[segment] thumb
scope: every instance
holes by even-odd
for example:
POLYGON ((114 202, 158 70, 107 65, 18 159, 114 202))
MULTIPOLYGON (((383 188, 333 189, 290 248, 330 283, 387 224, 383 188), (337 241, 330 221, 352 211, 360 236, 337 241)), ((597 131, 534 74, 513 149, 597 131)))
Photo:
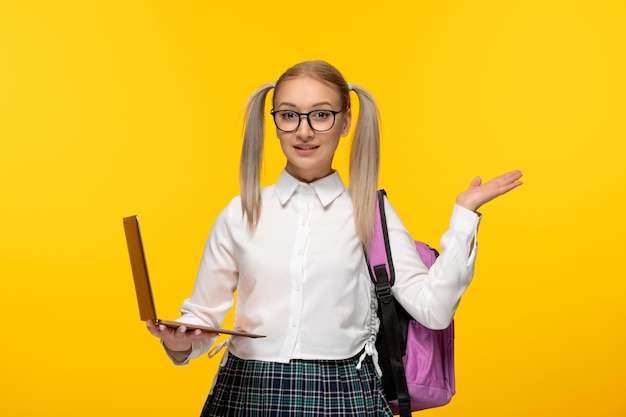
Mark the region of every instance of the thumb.
POLYGON ((481 176, 477 176, 477 177, 473 179, 470 185, 470 188, 474 188, 478 187, 482 184, 482 180, 481 176))

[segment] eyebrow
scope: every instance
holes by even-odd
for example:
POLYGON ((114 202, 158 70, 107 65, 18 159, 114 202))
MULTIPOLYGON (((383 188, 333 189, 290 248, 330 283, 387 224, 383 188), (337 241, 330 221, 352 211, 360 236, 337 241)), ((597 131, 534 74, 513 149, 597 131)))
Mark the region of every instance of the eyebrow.
MULTIPOLYGON (((319 102, 312 105, 311 107, 313 108, 328 105, 326 106, 333 107, 332 104, 326 101, 322 101, 324 102, 319 102)), ((277 108, 282 106, 286 106, 295 108, 299 107, 297 105, 289 102, 282 102, 277 105, 277 108)))

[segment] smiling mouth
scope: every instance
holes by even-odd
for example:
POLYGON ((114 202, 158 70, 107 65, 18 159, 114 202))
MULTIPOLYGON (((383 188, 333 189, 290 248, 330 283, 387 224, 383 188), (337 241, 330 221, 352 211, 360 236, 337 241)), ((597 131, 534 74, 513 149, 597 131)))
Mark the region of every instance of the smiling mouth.
POLYGON ((294 145, 294 149, 295 148, 299 150, 311 150, 319 148, 319 145, 294 145))

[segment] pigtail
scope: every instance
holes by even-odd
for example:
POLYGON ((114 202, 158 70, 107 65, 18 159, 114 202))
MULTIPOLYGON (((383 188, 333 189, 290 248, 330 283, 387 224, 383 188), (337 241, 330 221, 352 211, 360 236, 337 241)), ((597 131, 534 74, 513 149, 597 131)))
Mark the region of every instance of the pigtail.
POLYGON ((240 164, 240 173, 241 203, 243 214, 247 220, 249 230, 253 231, 258 223, 261 211, 261 201, 260 180, 264 140, 264 115, 265 101, 267 94, 275 85, 275 83, 267 83, 262 86, 250 97, 246 108, 242 150, 240 164))
POLYGON ((373 98, 368 92, 358 85, 351 85, 351 89, 359 96, 359 113, 350 154, 350 170, 349 174, 350 186, 350 193, 353 205, 356 231, 363 244, 368 247, 375 226, 376 196, 378 181, 380 157, 380 134, 379 111, 373 98))
POLYGON ((350 151, 350 194, 352 201, 356 231, 364 245, 368 247, 374 228, 376 209, 376 192, 378 188, 378 172, 380 164, 380 119, 377 107, 373 97, 359 85, 351 85, 352 90, 359 96, 359 114, 350 151))

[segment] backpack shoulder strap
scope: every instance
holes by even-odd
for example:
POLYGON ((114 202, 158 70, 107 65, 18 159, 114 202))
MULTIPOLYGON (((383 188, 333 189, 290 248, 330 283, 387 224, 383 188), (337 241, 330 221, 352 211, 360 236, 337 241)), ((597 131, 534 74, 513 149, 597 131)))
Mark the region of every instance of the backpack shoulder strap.
POLYGON ((376 273, 376 267, 385 267, 387 279, 392 287, 395 282, 395 272, 393 266, 392 254, 390 249, 388 232, 386 222, 386 217, 384 207, 384 200, 387 193, 383 190, 377 191, 375 226, 371 242, 366 253, 366 257, 370 271, 370 276, 375 285, 378 279, 376 276, 382 272, 376 273))
POLYGON ((391 291, 391 287, 394 283, 395 277, 384 208, 384 199, 386 195, 385 190, 379 190, 377 196, 377 204, 375 230, 372 240, 366 254, 371 278, 375 285, 377 300, 378 298, 381 325, 378 337, 381 343, 379 345, 382 350, 381 355, 383 359, 388 361, 386 369, 391 369, 401 417, 410 417, 411 413, 410 401, 402 357, 403 342, 402 333, 396 311, 396 304, 391 291))

